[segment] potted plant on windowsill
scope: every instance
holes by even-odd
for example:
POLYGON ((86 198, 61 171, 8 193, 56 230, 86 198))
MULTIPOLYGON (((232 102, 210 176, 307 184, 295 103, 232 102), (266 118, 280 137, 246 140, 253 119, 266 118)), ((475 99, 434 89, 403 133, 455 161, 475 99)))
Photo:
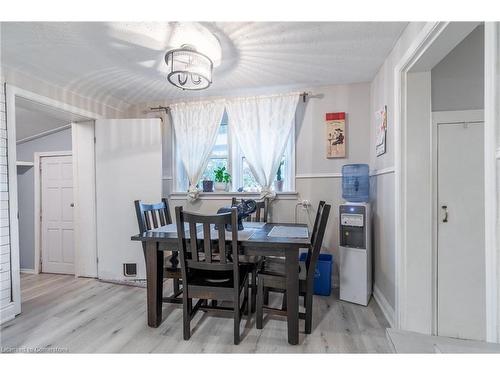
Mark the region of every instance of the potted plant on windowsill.
POLYGON ((214 173, 215 177, 215 181, 214 188, 215 186, 215 191, 226 191, 228 190, 228 186, 231 181, 231 175, 227 172, 225 166, 215 169, 214 173))
POLYGON ((203 192, 213 192, 214 188, 214 182, 206 173, 203 177, 202 184, 203 192))
POLYGON ((282 192, 283 190, 283 186, 284 182, 282 176, 282 171, 283 161, 281 161, 279 165, 278 170, 276 176, 276 181, 274 181, 274 190, 277 192, 282 192))

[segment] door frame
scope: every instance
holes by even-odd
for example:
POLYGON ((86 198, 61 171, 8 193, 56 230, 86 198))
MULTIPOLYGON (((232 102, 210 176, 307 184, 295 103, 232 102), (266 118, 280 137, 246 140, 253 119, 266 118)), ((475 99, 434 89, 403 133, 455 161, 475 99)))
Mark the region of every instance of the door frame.
POLYGON ((438 177, 439 173, 438 168, 438 125, 441 124, 476 122, 484 122, 484 110, 463 110, 459 111, 436 111, 432 112, 432 176, 432 223, 432 287, 433 291, 432 302, 432 328, 431 332, 434 336, 438 334, 438 246, 438 233, 439 219, 438 196, 438 177))
MULTIPOLYGON (((406 165, 407 101, 407 75, 426 51, 430 51, 438 37, 444 33, 448 28, 460 28, 460 23, 440 22, 427 22, 394 68, 394 117, 395 121, 394 132, 395 184, 395 261, 396 265, 395 274, 395 328, 405 329, 407 325, 407 300, 412 297, 408 295, 407 272, 408 267, 406 263, 407 253, 407 227, 406 216, 407 188, 406 183, 407 169, 406 165)), ((497 65, 498 42, 497 37, 500 27, 498 22, 485 22, 485 98, 484 119, 485 141, 485 227, 486 289, 486 340, 490 342, 497 342, 500 337, 498 330, 500 326, 500 321, 497 291, 500 277, 497 267, 497 197, 496 164, 500 156, 500 147, 497 148, 497 136, 496 123, 499 119, 497 114, 498 108, 497 98, 499 89, 497 79, 497 65)))
MULTIPOLYGON (((58 156, 72 156, 72 151, 54 151, 52 152, 35 152, 34 157, 34 224, 35 233, 34 236, 35 249, 34 260, 34 273, 38 275, 41 271, 42 249, 42 231, 41 227, 42 223, 41 211, 42 193, 42 184, 41 167, 42 159, 58 156)), ((74 257, 75 266, 75 270, 77 269, 76 264, 78 260, 77 257, 74 257)), ((74 182, 74 175, 73 180, 74 182)))
POLYGON ((500 129, 500 107, 499 103, 500 95, 499 69, 498 65, 500 52, 499 47, 500 22, 485 22, 485 100, 484 105, 485 111, 484 115, 485 149, 485 224, 486 290, 486 340, 492 342, 500 342, 500 310, 498 293, 500 286, 500 271, 498 267, 498 231, 500 231, 498 219, 498 201, 499 187, 497 176, 497 165, 500 160, 500 146, 498 136, 500 129))
POLYGON ((17 190, 17 171, 16 118, 16 97, 27 99, 31 101, 94 120, 103 118, 103 116, 54 99, 25 90, 10 84, 5 84, 6 104, 7 148, 9 207, 10 252, 11 258, 11 277, 12 299, 11 303, 2 309, 2 322, 12 319, 21 312, 20 260, 19 245, 18 197, 17 190))

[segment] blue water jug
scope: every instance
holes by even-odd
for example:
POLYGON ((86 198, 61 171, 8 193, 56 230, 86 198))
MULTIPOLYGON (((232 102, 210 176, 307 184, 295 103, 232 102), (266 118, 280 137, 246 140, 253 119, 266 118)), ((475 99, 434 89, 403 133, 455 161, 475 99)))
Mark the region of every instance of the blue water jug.
POLYGON ((349 202, 369 202, 369 166, 366 164, 349 164, 342 167, 342 198, 349 202))

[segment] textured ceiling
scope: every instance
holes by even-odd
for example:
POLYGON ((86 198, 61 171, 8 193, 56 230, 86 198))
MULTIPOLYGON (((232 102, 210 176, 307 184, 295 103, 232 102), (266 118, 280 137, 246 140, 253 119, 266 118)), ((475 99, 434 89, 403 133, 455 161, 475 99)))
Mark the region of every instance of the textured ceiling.
POLYGON ((199 92, 185 92, 170 85, 165 79, 163 58, 168 45, 169 23, 131 23, 91 22, 79 23, 26 22, 22 23, 2 23, 2 64, 11 69, 89 97, 107 95, 131 104, 188 97, 216 96, 269 87, 297 88, 331 84, 339 84, 371 81, 407 23, 371 22, 299 22, 202 23, 220 40, 222 51, 222 64, 214 69, 213 84, 209 89, 199 92))

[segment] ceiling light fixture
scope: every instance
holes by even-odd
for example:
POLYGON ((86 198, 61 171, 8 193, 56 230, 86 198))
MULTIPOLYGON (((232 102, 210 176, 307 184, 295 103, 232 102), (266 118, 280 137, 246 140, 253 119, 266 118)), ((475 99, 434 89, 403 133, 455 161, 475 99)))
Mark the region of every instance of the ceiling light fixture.
POLYGON ((171 50, 166 53, 165 59, 168 69, 168 73, 167 78, 169 82, 175 86, 184 90, 200 90, 208 88, 212 82, 213 61, 203 53, 198 52, 194 46, 183 44, 180 48, 171 50))

